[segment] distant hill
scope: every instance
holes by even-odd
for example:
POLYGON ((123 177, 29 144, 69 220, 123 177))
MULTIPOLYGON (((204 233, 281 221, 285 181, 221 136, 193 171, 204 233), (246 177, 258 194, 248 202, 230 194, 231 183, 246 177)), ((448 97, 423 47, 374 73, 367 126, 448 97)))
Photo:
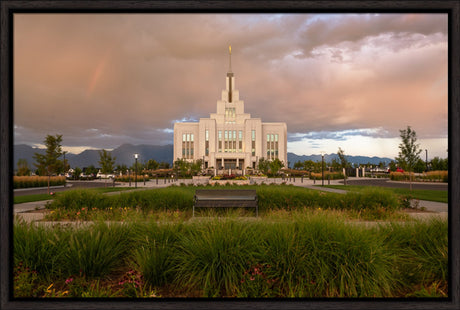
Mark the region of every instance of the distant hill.
MULTIPOLYGON (((165 145, 161 146, 153 145, 140 145, 124 144, 112 150, 111 154, 116 158, 116 165, 123 164, 129 166, 134 163, 134 154, 139 153, 139 162, 144 162, 150 159, 154 159, 158 162, 166 162, 172 165, 173 161, 173 145, 165 145)), ((66 157, 71 167, 79 167, 81 168, 93 165, 98 168, 99 154, 99 150, 86 150, 78 154, 67 153, 66 157)), ((36 152, 44 154, 46 149, 34 148, 28 145, 14 145, 14 169, 20 158, 26 159, 30 167, 33 168, 34 161, 33 156, 36 152)), ((367 163, 376 164, 383 162, 389 163, 392 159, 383 157, 352 156, 346 155, 347 160, 352 163, 356 163, 367 164, 367 163)), ((288 161, 291 167, 298 161, 312 160, 316 162, 321 160, 321 154, 305 155, 297 155, 293 153, 288 153, 288 161)), ((334 158, 338 160, 338 154, 325 154, 325 161, 330 162, 334 158)))
MULTIPOLYGON (((369 163, 374 165, 378 165, 381 161, 382 162, 390 163, 393 159, 385 157, 376 157, 358 156, 344 155, 348 162, 358 164, 365 164, 369 163)), ((320 154, 308 155, 297 155, 293 153, 288 152, 287 157, 288 155, 288 161, 291 167, 297 162, 300 161, 302 162, 307 160, 311 160, 315 162, 317 161, 321 161, 322 159, 320 154)), ((340 161, 338 156, 335 152, 331 154, 325 154, 324 158, 325 162, 330 162, 334 159, 340 161)))
MULTIPOLYGON (((173 161, 173 145, 156 146, 154 145, 138 145, 124 144, 111 151, 112 156, 116 157, 115 164, 124 164, 128 166, 132 165, 135 161, 134 156, 135 152, 139 154, 139 161, 144 162, 150 159, 154 159, 159 162, 166 162, 172 165, 173 161)), ((81 168, 93 165, 97 168, 99 166, 98 162, 100 158, 99 154, 99 150, 86 150, 78 154, 66 153, 66 159, 71 167, 79 167, 81 168)), ((32 168, 35 161, 33 158, 34 152, 45 154, 45 149, 34 148, 27 145, 22 144, 14 146, 14 162, 15 168, 19 159, 26 159, 30 167, 32 168)))

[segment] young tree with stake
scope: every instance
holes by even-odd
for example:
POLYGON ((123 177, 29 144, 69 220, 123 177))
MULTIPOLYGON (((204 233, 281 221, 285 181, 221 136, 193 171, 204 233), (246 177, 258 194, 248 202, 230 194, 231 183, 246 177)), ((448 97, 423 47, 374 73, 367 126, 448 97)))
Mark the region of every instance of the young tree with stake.
POLYGON ((400 136, 402 141, 399 145, 400 150, 399 155, 396 159, 400 166, 404 167, 408 170, 409 174, 410 191, 412 191, 412 172, 415 165, 418 161, 420 159, 419 155, 422 151, 419 146, 419 144, 416 144, 417 137, 416 136, 416 132, 409 126, 404 130, 400 130, 400 136))

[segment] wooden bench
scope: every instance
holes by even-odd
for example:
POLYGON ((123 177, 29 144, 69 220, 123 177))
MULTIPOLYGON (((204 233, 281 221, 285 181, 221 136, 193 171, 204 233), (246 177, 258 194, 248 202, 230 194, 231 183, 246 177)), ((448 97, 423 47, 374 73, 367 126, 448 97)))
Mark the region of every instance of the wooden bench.
POLYGON ((256 212, 256 216, 258 216, 258 199, 256 194, 256 190, 235 190, 223 189, 209 190, 206 189, 202 190, 196 190, 194 198, 193 213, 194 217, 195 208, 211 208, 215 207, 222 208, 234 207, 255 208, 256 212))

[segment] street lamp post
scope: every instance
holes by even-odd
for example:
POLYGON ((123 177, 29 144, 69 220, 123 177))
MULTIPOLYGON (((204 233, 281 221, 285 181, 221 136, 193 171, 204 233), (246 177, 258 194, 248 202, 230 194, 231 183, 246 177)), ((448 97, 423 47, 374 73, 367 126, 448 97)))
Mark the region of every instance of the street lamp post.
POLYGON ((322 160, 322 170, 321 168, 322 172, 322 186, 324 186, 324 156, 325 152, 323 151, 321 152, 322 160))
POLYGON ((427 154, 427 149, 425 149, 426 153, 426 171, 428 171, 428 167, 427 154))
MULTIPOLYGON (((63 151, 64 159, 64 177, 66 180, 66 162, 65 157, 66 151, 63 151)), ((66 183, 64 180, 64 187, 66 187, 66 183)))
POLYGON ((134 154, 135 160, 135 188, 137 188, 137 164, 138 154, 136 153, 134 154))

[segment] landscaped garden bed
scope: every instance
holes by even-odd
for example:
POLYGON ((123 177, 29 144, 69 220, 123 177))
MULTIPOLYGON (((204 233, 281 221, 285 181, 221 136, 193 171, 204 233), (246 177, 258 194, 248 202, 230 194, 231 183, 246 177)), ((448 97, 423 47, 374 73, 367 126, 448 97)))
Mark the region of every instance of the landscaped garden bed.
MULTIPOLYGON (((107 195, 89 190, 76 190, 60 193, 48 207, 46 220, 71 221, 68 225, 41 225, 38 221, 33 225, 15 220, 13 235, 14 273, 14 297, 21 297, 309 297, 445 297, 447 293, 447 220, 435 219, 423 222, 412 220, 400 212, 403 207, 398 196, 390 192, 375 188, 346 194, 327 193, 288 185, 244 186, 256 190, 259 201, 260 216, 256 218, 243 210, 205 210, 196 218, 191 217, 195 189, 216 187, 179 186, 107 195), (376 225, 354 225, 361 220, 376 221, 376 225)), ((242 188, 237 186, 224 186, 224 188, 242 188)))
POLYGON ((16 222, 14 226, 14 297, 418 297, 441 297, 447 295, 447 221, 436 219, 425 222, 408 222, 400 224, 388 224, 371 227, 347 224, 335 211, 305 210, 301 212, 278 210, 261 220, 245 220, 230 217, 176 222, 132 221, 108 224, 100 222, 91 225, 43 226, 16 222))

